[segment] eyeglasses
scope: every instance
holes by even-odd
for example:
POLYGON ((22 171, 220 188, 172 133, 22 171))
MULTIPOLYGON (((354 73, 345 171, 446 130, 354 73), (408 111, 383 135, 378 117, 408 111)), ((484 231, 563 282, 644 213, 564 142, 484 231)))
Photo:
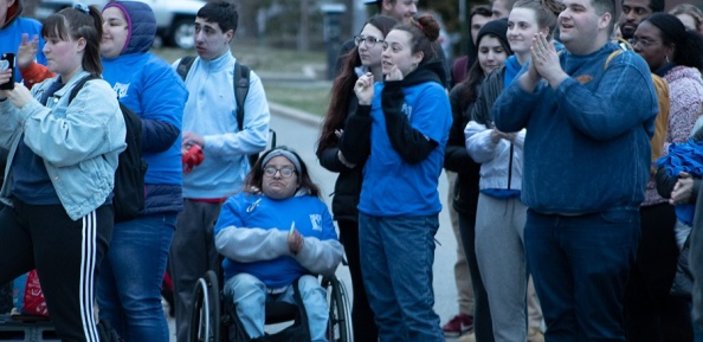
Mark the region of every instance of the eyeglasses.
POLYGON ((641 39, 637 39, 636 37, 631 39, 631 44, 633 47, 638 45, 645 48, 649 47, 658 43, 658 41, 646 39, 646 38, 641 39))
POLYGON ((285 178, 289 178, 293 176, 296 172, 294 168, 292 167, 284 167, 280 168, 280 169, 273 166, 268 166, 264 168, 264 175, 269 177, 273 177, 278 173, 280 172, 281 177, 285 178))
POLYGON ((359 35, 355 36, 354 37, 354 42, 356 46, 360 46, 362 42, 366 42, 366 45, 371 48, 373 48, 376 44, 377 43, 383 43, 384 41, 371 36, 366 36, 366 37, 359 35))

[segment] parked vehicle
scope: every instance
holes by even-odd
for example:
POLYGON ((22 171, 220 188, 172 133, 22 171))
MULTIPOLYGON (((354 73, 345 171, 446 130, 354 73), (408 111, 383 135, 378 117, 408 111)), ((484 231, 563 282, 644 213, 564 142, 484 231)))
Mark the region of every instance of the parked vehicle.
POLYGON ((197 12, 205 4, 205 0, 137 0, 148 4, 154 11, 156 18, 158 29, 158 36, 163 39, 164 44, 190 50, 194 45, 194 23, 197 12))
MULTIPOLYGON (((160 41, 167 45, 187 49, 193 48, 194 22, 197 11, 205 4, 205 0, 136 0, 148 4, 154 12, 158 28, 157 35, 160 41)), ((46 18, 51 14, 63 8, 71 6, 77 2, 83 3, 89 5, 96 5, 101 9, 109 0, 42 0, 39 5, 36 12, 36 16, 40 19, 46 18)))

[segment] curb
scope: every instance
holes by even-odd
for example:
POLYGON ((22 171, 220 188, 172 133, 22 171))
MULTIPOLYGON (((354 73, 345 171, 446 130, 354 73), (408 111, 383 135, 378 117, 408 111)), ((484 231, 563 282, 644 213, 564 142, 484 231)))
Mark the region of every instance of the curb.
POLYGON ((275 114, 283 116, 297 121, 301 123, 315 128, 320 128, 322 121, 322 117, 303 111, 272 102, 268 103, 271 114, 275 114))

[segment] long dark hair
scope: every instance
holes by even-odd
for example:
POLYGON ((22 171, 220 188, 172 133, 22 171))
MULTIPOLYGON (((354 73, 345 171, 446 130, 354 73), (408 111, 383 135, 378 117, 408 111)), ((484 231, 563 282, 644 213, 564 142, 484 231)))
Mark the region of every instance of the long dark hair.
POLYGON ((489 22, 482 28, 477 37, 477 49, 473 55, 474 62, 468 70, 466 79, 460 84, 463 88, 459 101, 459 106, 464 110, 477 99, 477 89, 479 85, 484 79, 486 75, 480 65, 478 55, 479 52, 478 47, 482 39, 486 37, 498 39, 508 57, 513 54, 506 37, 507 25, 507 19, 503 18, 489 22))
POLYGON ((56 13, 51 15, 44 21, 42 31, 42 36, 46 38, 55 38, 63 41, 72 40, 85 39, 86 45, 82 61, 82 69, 94 75, 98 75, 102 74, 102 67, 99 50, 99 46, 102 36, 102 18, 101 13, 97 7, 93 6, 86 7, 74 8, 66 8, 56 13))
MULTIPOLYGON (((486 75, 481 67, 477 57, 478 53, 478 45, 480 45, 480 39, 477 43, 476 50, 474 57, 474 62, 469 69, 465 80, 459 85, 464 87, 462 94, 459 101, 460 108, 463 110, 467 108, 467 106, 475 101, 477 97, 477 87, 484 79, 486 75)), ((492 34, 488 34, 481 37, 490 37, 499 38, 492 34)), ((506 54, 511 55, 512 51, 506 49, 506 54)))
MULTIPOLYGON (((341 71, 334 81, 331 91, 330 103, 323 122, 321 133, 318 143, 318 152, 335 144, 336 141, 335 130, 342 127, 348 113, 349 104, 352 98, 354 84, 358 78, 355 68, 361 65, 361 61, 358 52, 358 47, 355 47, 342 57, 343 63, 341 71)), ((371 25, 380 30, 384 37, 396 24, 397 22, 394 18, 383 15, 376 15, 368 19, 364 26, 371 25)))
POLYGON ((302 188, 307 188, 311 196, 320 197, 320 189, 311 179, 306 165, 297 152, 285 146, 278 146, 263 153, 252 167, 245 179, 243 191, 250 193, 255 193, 259 192, 263 189, 262 185, 263 181, 264 170, 263 160, 265 160, 267 155, 276 150, 284 150, 289 152, 295 156, 300 164, 300 171, 298 175, 298 186, 296 190, 302 188))
POLYGON ((666 13, 659 13, 653 14, 645 20, 649 22, 660 30, 663 44, 674 47, 674 56, 672 56, 672 60, 676 65, 680 65, 697 68, 699 70, 703 70, 703 39, 698 33, 686 29, 682 22, 676 16, 666 13))

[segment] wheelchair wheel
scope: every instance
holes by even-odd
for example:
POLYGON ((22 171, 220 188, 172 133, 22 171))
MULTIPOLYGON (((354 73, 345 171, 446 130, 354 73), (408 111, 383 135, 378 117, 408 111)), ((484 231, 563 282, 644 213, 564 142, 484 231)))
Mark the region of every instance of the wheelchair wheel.
POLYGON ((329 306, 328 340, 338 342, 353 342, 352 324, 349 300, 346 289, 343 283, 339 281, 335 276, 324 277, 322 281, 323 287, 327 290, 327 294, 329 306))
POLYGON ((213 271, 208 271, 204 277, 198 279, 193 291, 193 302, 191 310, 191 316, 189 328, 189 341, 194 342, 220 342, 220 295, 218 279, 213 271))

